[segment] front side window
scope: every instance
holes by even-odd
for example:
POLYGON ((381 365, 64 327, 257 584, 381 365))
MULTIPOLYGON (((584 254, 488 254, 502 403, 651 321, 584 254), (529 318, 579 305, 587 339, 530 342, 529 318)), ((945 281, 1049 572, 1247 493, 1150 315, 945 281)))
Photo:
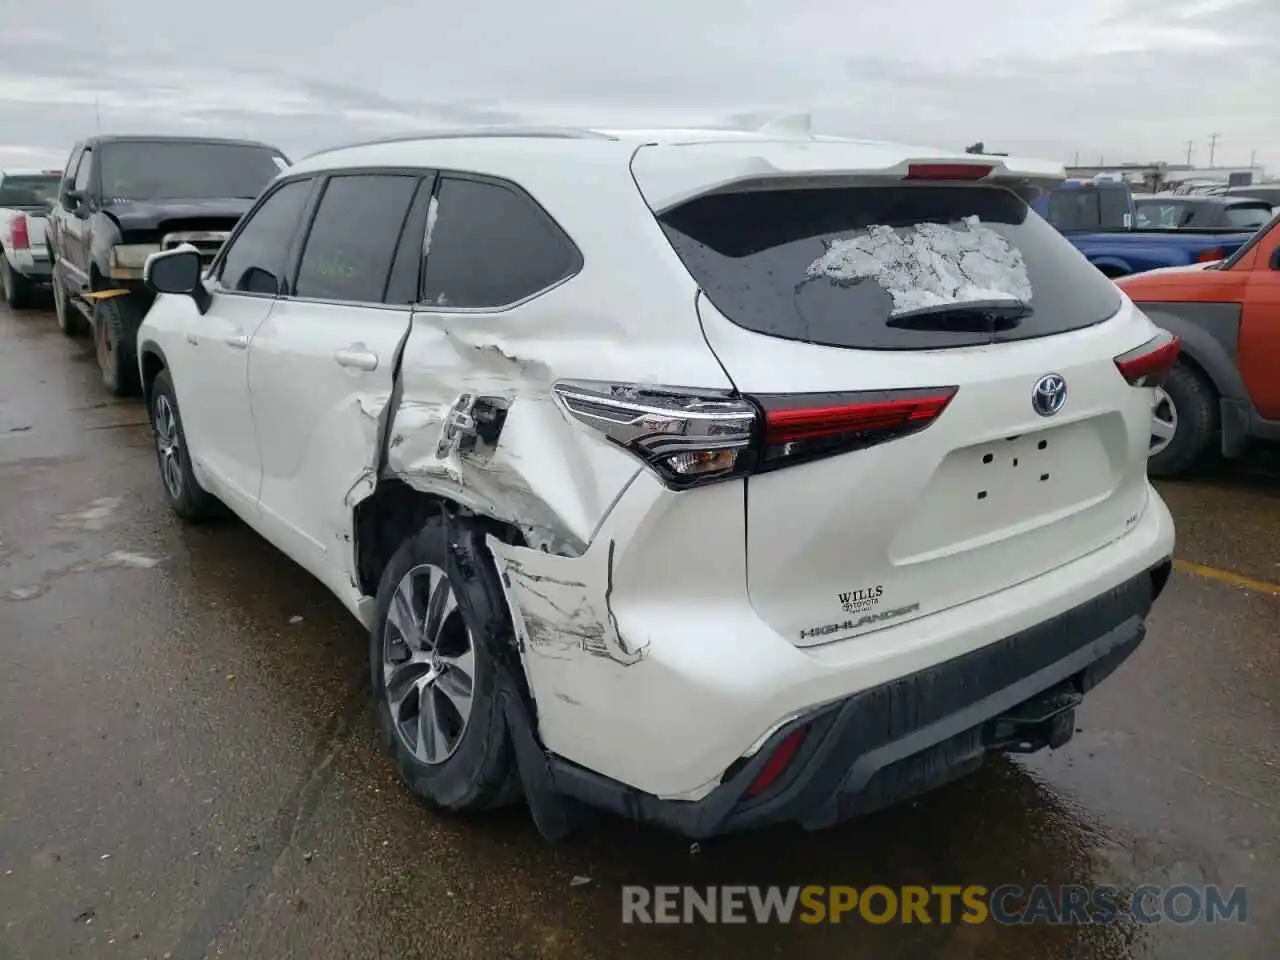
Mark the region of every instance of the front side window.
POLYGON ((191 141, 139 141, 107 142, 99 148, 103 197, 116 200, 229 199, 254 199, 288 163, 277 150, 263 146, 191 141))
POLYGON ((507 184, 444 176, 428 210, 424 286, 426 303, 439 307, 496 309, 527 299, 577 272, 582 262, 576 247, 549 215, 526 194, 507 184))
POLYGON ((220 285, 226 290, 276 295, 280 290, 280 281, 285 272, 290 244, 297 230, 312 187, 311 180, 302 180, 286 183, 269 196, 249 217, 240 232, 231 240, 219 272, 220 285))
POLYGON ((321 199, 302 254, 294 294, 299 297, 355 302, 383 303, 397 245, 419 178, 411 175, 341 175, 330 179, 321 199))
POLYGON ((76 174, 75 185, 75 190, 80 193, 87 194, 90 188, 94 155, 91 150, 86 149, 82 155, 76 174))

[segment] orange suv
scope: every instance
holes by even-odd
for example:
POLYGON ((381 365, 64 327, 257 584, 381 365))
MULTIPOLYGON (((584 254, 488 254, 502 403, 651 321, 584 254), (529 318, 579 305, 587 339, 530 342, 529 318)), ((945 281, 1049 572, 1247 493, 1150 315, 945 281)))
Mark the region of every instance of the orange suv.
POLYGON ((1280 441, 1280 214, 1228 259, 1212 263, 1155 270, 1118 279, 1117 284, 1155 323, 1183 340, 1180 358, 1154 397, 1149 472, 1157 477, 1181 474, 1199 462, 1216 442, 1225 458, 1239 456, 1250 438, 1280 441))

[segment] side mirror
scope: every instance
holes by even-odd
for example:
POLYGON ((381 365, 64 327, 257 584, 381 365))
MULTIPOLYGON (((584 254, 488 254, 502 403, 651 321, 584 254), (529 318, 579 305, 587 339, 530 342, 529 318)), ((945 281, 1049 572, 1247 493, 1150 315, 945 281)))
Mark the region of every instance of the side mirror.
POLYGON ((145 262, 143 270, 143 281, 153 293, 191 296, 201 314, 207 313, 212 298, 202 281, 202 264, 199 252, 192 246, 185 244, 174 250, 150 254, 145 262))
POLYGON ((68 210, 74 215, 82 218, 86 212, 85 210, 86 198, 83 192, 73 189, 66 191, 66 202, 68 210))

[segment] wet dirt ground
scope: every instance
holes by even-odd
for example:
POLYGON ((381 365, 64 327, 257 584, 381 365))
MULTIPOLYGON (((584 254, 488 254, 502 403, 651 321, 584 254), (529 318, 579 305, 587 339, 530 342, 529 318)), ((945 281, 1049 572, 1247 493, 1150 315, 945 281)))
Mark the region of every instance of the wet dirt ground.
POLYGON ((909 804, 820 834, 778 829, 691 846, 669 835, 604 818, 557 846, 541 841, 523 808, 466 820, 430 812, 410 799, 375 746, 365 690, 366 657, 362 630, 321 586, 237 521, 184 529, 163 505, 143 406, 106 397, 87 344, 61 337, 49 312, 0 313, 0 958, 147 958, 690 957, 1067 958, 1280 956, 1280 598, 1270 585, 1280 580, 1280 454, 1266 452, 1162 489, 1179 523, 1181 565, 1158 606, 1144 647, 1085 703, 1069 746, 1025 760, 996 759, 975 775, 909 804), (621 885, 1000 884, 1245 885, 1248 921, 1200 925, 1021 926, 867 923, 853 915, 838 925, 623 925, 621 885))

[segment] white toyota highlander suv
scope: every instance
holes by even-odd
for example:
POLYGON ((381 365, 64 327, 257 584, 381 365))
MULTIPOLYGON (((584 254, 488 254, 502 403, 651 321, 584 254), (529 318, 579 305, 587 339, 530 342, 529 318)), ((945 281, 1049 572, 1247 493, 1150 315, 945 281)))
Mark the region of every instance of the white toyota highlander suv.
POLYGON ((197 520, 221 502, 331 589, 368 628, 371 675, 381 733, 411 791, 455 811, 526 798, 542 832, 560 836, 586 804, 699 837, 783 820, 818 828, 932 787, 978 765, 987 751, 1035 751, 1070 739, 1077 702, 1139 646, 1148 612, 1170 576, 1174 525, 1146 475, 1152 392, 1179 349, 1025 202, 1063 174, 1060 165, 833 138, 727 131, 528 130, 442 134, 335 149, 295 163, 269 186, 204 273, 193 249, 153 254, 144 272, 157 298, 139 332, 139 364, 155 430, 163 493, 179 516, 197 520))

